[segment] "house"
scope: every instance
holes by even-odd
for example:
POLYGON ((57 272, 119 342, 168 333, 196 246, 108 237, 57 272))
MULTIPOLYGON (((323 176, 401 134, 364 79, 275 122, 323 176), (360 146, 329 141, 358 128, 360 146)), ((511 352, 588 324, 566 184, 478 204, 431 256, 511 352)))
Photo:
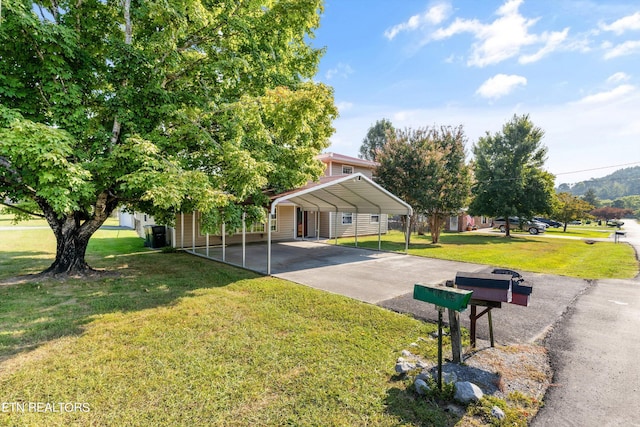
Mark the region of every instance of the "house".
POLYGON ((263 242, 267 244, 267 274, 271 274, 272 242, 300 239, 335 239, 336 243, 338 237, 354 236, 357 247, 358 236, 378 234, 378 248, 381 244, 380 235, 388 231, 388 215, 412 215, 411 206, 386 190, 375 182, 373 174, 377 163, 333 153, 326 153, 318 157, 326 165, 324 175, 317 181, 293 190, 273 196, 264 223, 243 223, 242 229, 228 231, 223 223, 220 231, 212 234, 204 232, 201 228, 200 212, 184 212, 177 215, 175 227, 168 229, 167 241, 173 246, 194 254, 227 262, 227 245, 242 244, 242 262, 235 264, 245 266, 245 248, 247 243, 263 242))
POLYGON ((484 216, 476 216, 474 217, 469 215, 465 212, 462 212, 457 215, 450 216, 445 223, 445 230, 450 231, 456 231, 458 232, 467 231, 472 229, 491 228, 491 218, 484 216))
POLYGON ((374 205, 360 194, 366 180, 368 190, 389 200, 400 200, 375 183, 373 174, 378 163, 335 153, 325 153, 317 157, 326 165, 324 175, 316 182, 310 182, 306 186, 273 196, 271 200, 275 209, 272 213, 271 226, 267 227, 266 222, 245 224, 245 231, 239 229, 230 234, 228 230, 208 235, 200 230, 200 216, 198 212, 178 214, 175 228, 170 230, 172 246, 179 248, 205 246, 207 238, 209 245, 224 245, 265 241, 269 238, 273 240, 302 239, 332 239, 343 237, 383 234, 388 232, 388 213, 406 214, 407 209, 405 205, 393 212, 381 205, 374 205), (357 189, 352 180, 363 182, 362 188, 357 189))

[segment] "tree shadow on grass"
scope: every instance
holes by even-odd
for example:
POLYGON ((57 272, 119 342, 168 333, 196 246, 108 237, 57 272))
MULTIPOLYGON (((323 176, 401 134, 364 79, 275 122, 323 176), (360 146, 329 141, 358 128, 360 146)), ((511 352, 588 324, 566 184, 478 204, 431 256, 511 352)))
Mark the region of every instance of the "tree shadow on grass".
MULTIPOLYGON (((259 277, 254 273, 183 253, 163 253, 150 251, 142 247, 142 242, 140 238, 136 253, 101 256, 97 253, 87 254, 94 267, 105 269, 113 274, 95 276, 59 279, 46 279, 24 276, 10 282, 0 283, 0 362, 20 353, 32 350, 48 342, 62 337, 78 335, 84 331, 84 326, 99 315, 117 312, 128 312, 173 305, 181 298, 192 296, 196 289, 224 287, 240 280, 259 277)), ((18 258, 32 261, 25 264, 23 271, 41 267, 40 260, 34 258, 48 254, 40 251, 24 252, 0 252, 0 265, 18 258)), ((42 268, 47 268, 51 261, 47 259, 42 268)))

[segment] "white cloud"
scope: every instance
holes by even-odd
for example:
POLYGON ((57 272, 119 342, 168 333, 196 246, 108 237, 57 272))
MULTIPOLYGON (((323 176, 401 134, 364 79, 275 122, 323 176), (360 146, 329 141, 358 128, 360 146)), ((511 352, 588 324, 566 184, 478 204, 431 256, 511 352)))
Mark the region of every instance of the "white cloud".
POLYGON ((471 66, 482 67, 498 63, 520 54, 524 47, 542 45, 537 52, 530 54, 521 54, 520 63, 529 63, 537 61, 552 52, 558 49, 567 38, 569 29, 567 28, 559 32, 545 32, 539 35, 528 32, 537 22, 539 18, 531 19, 526 18, 520 14, 519 9, 524 0, 507 0, 496 12, 497 18, 489 24, 484 24, 475 19, 471 20, 457 18, 452 24, 447 27, 438 29, 431 34, 432 39, 437 40, 448 38, 461 33, 471 33, 476 40, 472 45, 472 52, 467 62, 471 66))
POLYGON ((407 21, 396 25, 384 31, 384 35, 390 40, 396 37, 400 32, 416 30, 426 25, 437 25, 441 23, 446 19, 447 19, 451 12, 451 6, 449 3, 441 2, 431 7, 421 14, 411 16, 407 21))
POLYGON ((635 91, 636 87, 635 86, 626 84, 627 85, 621 85, 609 91, 600 92, 592 95, 588 95, 576 102, 578 104, 601 104, 610 102, 621 98, 635 91))
POLYGON ((328 70, 325 74, 326 80, 330 80, 335 77, 348 78, 348 76, 354 73, 354 71, 350 65, 342 63, 338 63, 336 67, 328 70))
POLYGON ((627 81, 631 78, 630 77, 629 75, 623 72, 617 72, 609 77, 607 80, 607 83, 618 83, 622 82, 627 81))
POLYGON ((519 61, 522 64, 526 64, 536 62, 559 48, 563 43, 567 39, 569 28, 565 28, 562 32, 554 32, 548 33, 546 32, 541 35, 540 39, 545 41, 545 45, 535 53, 530 55, 524 55, 520 56, 519 61))
POLYGON ((480 86, 475 93, 485 98, 497 99, 510 93, 517 87, 521 85, 524 86, 527 84, 527 80, 524 76, 512 75, 498 74, 487 80, 480 86))
POLYGON ((605 31, 609 31, 613 32, 618 35, 622 35, 625 31, 636 30, 640 30, 640 12, 636 12, 635 14, 624 17, 619 19, 615 21, 610 24, 600 24, 600 28, 605 31))
POLYGON ((350 102, 345 101, 341 101, 336 104, 336 106, 338 109, 340 113, 351 110, 353 108, 354 104, 350 102))
POLYGON ((610 59, 623 56, 632 55, 640 52, 640 39, 635 41, 627 41, 620 44, 614 46, 609 43, 603 44, 603 47, 607 50, 603 57, 606 59, 610 59))

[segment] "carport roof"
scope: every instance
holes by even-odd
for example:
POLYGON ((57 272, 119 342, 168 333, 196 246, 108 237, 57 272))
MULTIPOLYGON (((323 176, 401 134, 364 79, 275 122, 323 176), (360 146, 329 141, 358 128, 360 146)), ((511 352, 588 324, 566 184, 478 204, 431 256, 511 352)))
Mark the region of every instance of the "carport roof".
POLYGON ((279 204, 287 201, 295 204, 304 210, 340 212, 383 213, 394 215, 411 215, 412 209, 410 205, 388 191, 361 173, 354 174, 320 178, 319 182, 312 182, 301 188, 277 195, 272 198, 271 213, 275 214, 275 207, 279 204))

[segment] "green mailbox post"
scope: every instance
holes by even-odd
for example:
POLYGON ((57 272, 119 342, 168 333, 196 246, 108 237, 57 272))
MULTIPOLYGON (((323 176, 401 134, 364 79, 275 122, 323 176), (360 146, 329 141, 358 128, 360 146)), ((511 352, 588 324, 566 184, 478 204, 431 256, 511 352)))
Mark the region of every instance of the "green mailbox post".
POLYGON ((415 284, 414 289, 413 298, 417 300, 435 304, 438 310, 438 386, 441 391, 442 389, 442 313, 445 308, 456 311, 462 311, 466 309, 471 298, 473 291, 454 288, 437 285, 431 285, 415 284))
POLYGON ((438 285, 429 285, 415 284, 413 298, 417 300, 434 304, 440 307, 452 309, 456 311, 462 311, 466 309, 471 297, 473 291, 447 287, 438 285))

